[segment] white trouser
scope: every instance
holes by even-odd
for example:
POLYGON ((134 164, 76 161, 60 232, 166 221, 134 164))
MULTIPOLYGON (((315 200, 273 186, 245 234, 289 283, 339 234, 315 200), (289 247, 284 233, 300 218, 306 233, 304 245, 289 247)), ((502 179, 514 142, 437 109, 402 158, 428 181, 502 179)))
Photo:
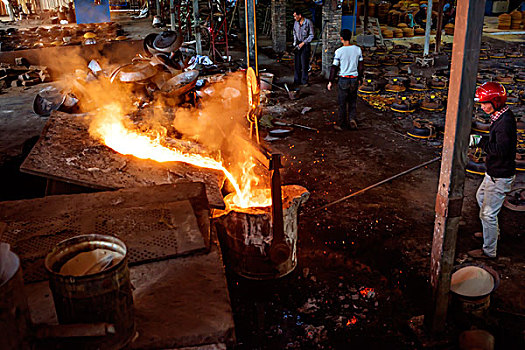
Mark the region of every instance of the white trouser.
POLYGON ((483 181, 477 191, 476 197, 480 210, 479 216, 481 220, 483 228, 483 250, 486 255, 492 257, 496 256, 497 245, 499 234, 498 215, 505 199, 506 193, 510 192, 515 176, 508 178, 493 178, 486 174, 483 181))

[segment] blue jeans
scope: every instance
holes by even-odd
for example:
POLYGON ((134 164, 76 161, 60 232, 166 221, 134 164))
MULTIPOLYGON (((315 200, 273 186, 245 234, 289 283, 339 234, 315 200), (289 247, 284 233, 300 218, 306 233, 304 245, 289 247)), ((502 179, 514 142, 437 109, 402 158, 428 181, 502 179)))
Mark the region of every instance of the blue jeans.
POLYGON ((346 128, 349 126, 349 122, 356 119, 356 107, 358 88, 358 78, 348 78, 340 77, 338 83, 338 101, 339 107, 338 116, 338 120, 337 124, 342 128, 346 128))
POLYGON ((483 181, 477 191, 476 197, 480 210, 479 216, 481 220, 483 228, 483 250, 486 255, 492 257, 496 257, 497 244, 499 235, 498 216, 506 195, 506 193, 510 192, 515 176, 508 178, 493 178, 486 174, 483 181))
POLYGON ((294 84, 299 85, 304 85, 308 83, 308 74, 310 57, 311 49, 310 43, 306 44, 300 49, 295 52, 295 63, 294 80, 294 84))

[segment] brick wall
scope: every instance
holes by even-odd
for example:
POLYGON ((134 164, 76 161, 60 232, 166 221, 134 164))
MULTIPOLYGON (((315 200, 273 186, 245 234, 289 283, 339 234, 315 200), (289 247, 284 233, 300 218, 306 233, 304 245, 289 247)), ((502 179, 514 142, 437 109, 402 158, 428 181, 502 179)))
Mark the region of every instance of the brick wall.
POLYGON ((271 33, 273 50, 280 53, 286 51, 286 0, 272 0, 271 5, 271 13, 272 27, 271 33))
POLYGON ((328 78, 333 60, 335 50, 341 46, 340 36, 342 17, 342 0, 325 0, 323 4, 322 13, 322 21, 324 29, 322 35, 322 73, 324 77, 328 78))

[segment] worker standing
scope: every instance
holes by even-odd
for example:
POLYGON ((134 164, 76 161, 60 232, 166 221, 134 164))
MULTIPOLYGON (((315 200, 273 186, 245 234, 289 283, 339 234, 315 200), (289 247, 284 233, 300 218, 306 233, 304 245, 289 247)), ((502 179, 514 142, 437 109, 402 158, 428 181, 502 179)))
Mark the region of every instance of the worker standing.
POLYGON ((497 258, 497 244, 500 233, 498 222, 498 215, 506 195, 510 191, 515 178, 516 166, 515 162, 517 143, 517 130, 515 117, 511 110, 506 106, 507 94, 505 89, 501 84, 494 82, 486 82, 476 89, 475 101, 480 103, 484 112, 490 115, 491 121, 489 136, 480 137, 476 135, 471 135, 470 145, 479 147, 486 152, 486 174, 477 192, 476 196, 480 209, 480 217, 484 231, 473 234, 478 238, 483 238, 483 248, 469 251, 468 255, 475 258, 497 258))
POLYGON ((420 10, 418 11, 414 17, 414 21, 419 25, 422 27, 425 26, 427 15, 427 11, 428 5, 426 4, 421 4, 420 6, 420 10))
POLYGON ((299 10, 295 9, 293 15, 295 20, 293 30, 295 60, 295 64, 294 85, 306 85, 308 82, 308 77, 309 63, 311 51, 311 42, 314 36, 314 30, 312 21, 304 17, 299 10))
POLYGON ((356 116, 356 108, 358 87, 363 78, 363 59, 361 47, 354 45, 350 45, 351 33, 349 29, 343 29, 340 35, 340 39, 343 45, 335 51, 334 61, 330 71, 329 82, 326 89, 331 90, 332 84, 335 80, 337 75, 339 76, 338 87, 338 102, 339 106, 338 117, 338 123, 333 127, 337 130, 349 129, 353 130, 357 129, 356 116))

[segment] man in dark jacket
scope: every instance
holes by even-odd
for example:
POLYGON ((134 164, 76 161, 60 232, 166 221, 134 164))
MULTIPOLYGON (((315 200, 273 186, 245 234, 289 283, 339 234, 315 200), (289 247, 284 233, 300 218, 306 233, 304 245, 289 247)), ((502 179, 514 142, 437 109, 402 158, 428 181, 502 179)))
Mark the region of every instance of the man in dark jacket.
POLYGON ((295 64, 294 85, 306 85, 308 82, 308 74, 311 48, 311 44, 310 44, 314 37, 314 31, 313 24, 311 20, 303 16, 299 9, 294 9, 293 15, 295 20, 293 30, 293 41, 295 57, 295 64))
POLYGON ((473 258, 496 258, 497 244, 499 236, 498 215, 506 195, 511 189, 515 176, 516 166, 515 162, 517 142, 517 131, 515 118, 511 110, 506 105, 507 94, 503 86, 495 82, 487 82, 478 87, 475 94, 475 101, 480 103, 484 112, 490 115, 491 121, 489 136, 480 139, 471 137, 471 145, 476 145, 484 150, 487 155, 485 164, 487 169, 483 181, 478 190, 476 195, 480 210, 480 217, 484 231, 473 234, 479 238, 483 238, 483 248, 467 252, 473 258))
POLYGON ((428 5, 426 4, 421 4, 420 6, 420 10, 416 13, 414 17, 414 21, 419 25, 424 28, 426 21, 427 15, 427 11, 428 5))

